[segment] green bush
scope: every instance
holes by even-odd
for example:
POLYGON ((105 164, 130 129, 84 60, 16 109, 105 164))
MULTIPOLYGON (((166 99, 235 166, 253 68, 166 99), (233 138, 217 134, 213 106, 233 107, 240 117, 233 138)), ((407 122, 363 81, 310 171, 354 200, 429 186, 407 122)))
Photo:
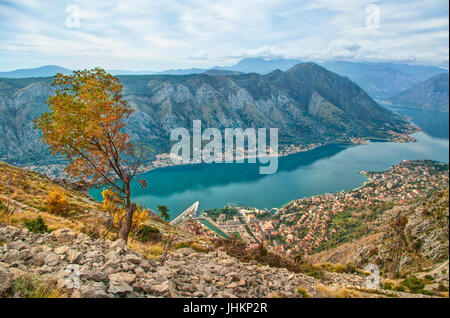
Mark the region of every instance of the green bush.
POLYGON ((413 244, 413 246, 414 250, 419 251, 423 244, 423 241, 420 239, 416 240, 413 244))
POLYGON ((395 287, 394 290, 400 292, 404 292, 406 291, 404 286, 399 285, 395 287))
POLYGON ((175 248, 177 249, 186 248, 191 248, 191 244, 187 242, 181 242, 177 244, 175 248))
POLYGON ((0 200, 0 213, 5 212, 7 211, 7 207, 2 200, 1 202, 0 200))
POLYGON ((50 232, 43 220, 39 215, 38 217, 32 220, 28 221, 24 221, 24 226, 29 230, 34 233, 48 233, 50 232))
POLYGON ((438 289, 438 291, 444 292, 448 292, 449 290, 450 289, 442 284, 439 284, 438 289))
POLYGON ((304 289, 300 287, 299 287, 297 291, 298 293, 298 294, 302 295, 303 298, 310 298, 310 296, 308 292, 304 289))
POLYGON ((21 298, 59 298, 62 296, 59 291, 56 287, 54 282, 47 280, 36 274, 27 273, 20 276, 13 282, 13 289, 15 295, 21 298))
POLYGON ((432 282, 434 281, 434 278, 430 275, 428 274, 427 276, 426 274, 424 278, 429 281, 432 282))
POLYGON ((422 292, 424 287, 425 287, 425 282, 418 278, 414 276, 410 276, 401 283, 404 286, 408 288, 410 292, 414 293, 418 293, 422 292))
POLYGON ((156 227, 145 225, 141 225, 137 230, 135 234, 135 238, 141 242, 147 242, 153 240, 157 240, 161 238, 161 236, 160 231, 156 227))

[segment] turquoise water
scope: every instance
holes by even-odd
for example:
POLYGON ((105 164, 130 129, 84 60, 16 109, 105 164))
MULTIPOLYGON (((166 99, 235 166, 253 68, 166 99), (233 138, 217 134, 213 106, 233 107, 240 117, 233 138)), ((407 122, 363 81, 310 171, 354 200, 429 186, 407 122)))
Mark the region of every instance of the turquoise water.
MULTIPOLYGON (((143 175, 149 186, 142 190, 137 184, 133 186, 133 200, 156 211, 157 205, 165 205, 169 207, 172 219, 196 201, 200 202, 199 210, 222 207, 230 203, 265 208, 279 207, 292 200, 304 197, 343 190, 349 190, 362 185, 367 180, 356 172, 363 170, 384 170, 406 159, 429 159, 446 162, 449 160, 449 148, 448 131, 446 138, 435 137, 423 131, 412 135, 417 139, 417 143, 372 142, 366 145, 351 146, 329 145, 304 153, 300 153, 280 158, 278 172, 272 175, 259 175, 259 164, 203 164, 171 167, 154 170, 143 175)), ((99 199, 99 190, 92 191, 93 196, 99 199)))
POLYGON ((212 224, 206 220, 204 219, 200 219, 200 222, 218 234, 225 238, 229 238, 229 236, 227 235, 219 229, 212 224))

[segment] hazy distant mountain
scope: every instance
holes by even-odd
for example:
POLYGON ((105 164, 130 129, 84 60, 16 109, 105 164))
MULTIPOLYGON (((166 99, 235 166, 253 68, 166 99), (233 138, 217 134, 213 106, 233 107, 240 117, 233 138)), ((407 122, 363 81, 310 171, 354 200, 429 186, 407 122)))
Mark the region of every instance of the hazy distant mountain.
POLYGON ((243 73, 250 73, 267 74, 277 69, 285 71, 297 64, 302 63, 298 60, 282 59, 245 58, 233 65, 223 67, 217 66, 210 69, 191 68, 187 69, 177 69, 161 71, 157 72, 153 71, 142 71, 134 72, 122 70, 114 70, 108 71, 114 75, 165 75, 181 75, 200 74, 204 73, 214 75, 227 75, 243 73), (220 70, 223 73, 219 73, 220 70))
POLYGON ((391 103, 395 105, 413 108, 418 108, 426 110, 437 110, 445 112, 449 112, 449 73, 442 73, 433 77, 417 85, 412 88, 395 95, 389 99, 391 103))
POLYGON ((120 70, 106 70, 112 75, 143 75, 156 74, 159 72, 153 71, 138 71, 120 70))
MULTIPOLYGON (((158 152, 169 151, 169 131, 176 127, 185 127, 191 129, 193 119, 201 119, 204 127, 215 127, 221 129, 228 127, 254 127, 279 128, 279 143, 307 144, 314 142, 325 142, 352 136, 388 137, 388 130, 403 132, 407 124, 391 112, 380 106, 359 87, 348 79, 333 73, 313 63, 298 64, 285 72, 275 71, 266 75, 250 74, 213 76, 205 74, 175 76, 165 75, 118 76, 124 86, 123 95, 136 110, 128 124, 127 129, 134 141, 150 145, 158 152)), ((54 90, 51 86, 51 77, 38 79, 0 79, 0 159, 13 163, 50 162, 46 149, 40 142, 38 133, 33 129, 32 119, 48 109, 45 100, 54 90)))
POLYGON ((5 72, 0 72, 0 77, 5 78, 19 78, 40 77, 47 77, 56 75, 58 73, 69 74, 73 71, 59 66, 53 65, 47 65, 40 67, 36 68, 22 69, 18 69, 13 71, 5 72))
POLYGON ((236 71, 246 73, 252 73, 267 74, 273 71, 278 69, 282 71, 286 71, 295 65, 302 62, 298 60, 286 59, 274 59, 252 58, 243 59, 236 64, 231 66, 219 67, 217 66, 212 69, 215 70, 225 70, 236 71))
POLYGON ((115 75, 180 75, 199 74, 204 73, 208 69, 190 68, 188 69, 177 69, 161 71, 139 71, 117 70, 107 70, 110 74, 115 75))
MULTIPOLYGON (((418 84, 435 75, 446 71, 437 67, 409 65, 407 64, 385 63, 335 61, 321 62, 321 65, 333 72, 347 77, 353 81, 366 91, 371 97, 379 99, 385 99, 418 84)), ((286 71, 295 65, 300 63, 300 60, 290 59, 275 59, 253 58, 246 58, 233 65, 222 67, 217 66, 211 69, 192 68, 186 69, 176 69, 161 71, 150 71, 108 70, 112 75, 181 75, 200 74, 204 73, 212 75, 233 75, 241 73, 250 73, 267 74, 275 70, 286 71)), ((57 72, 69 73, 69 70, 55 66, 46 66, 36 69, 26 69, 0 73, 0 77, 23 78, 41 76, 54 76, 57 72)))
POLYGON ((229 75, 234 75, 245 74, 242 72, 237 71, 225 70, 211 69, 204 72, 203 73, 203 74, 220 76, 229 75))
POLYGON ((191 68, 187 69, 181 69, 169 70, 158 72, 155 74, 166 75, 182 75, 199 74, 203 73, 208 70, 207 69, 191 68))
POLYGON ((320 64, 331 71, 347 77, 353 81, 366 91, 370 95, 375 98, 383 99, 408 89, 432 76, 446 71, 437 67, 420 66, 403 64, 387 63, 362 63, 342 61, 328 61, 320 64))

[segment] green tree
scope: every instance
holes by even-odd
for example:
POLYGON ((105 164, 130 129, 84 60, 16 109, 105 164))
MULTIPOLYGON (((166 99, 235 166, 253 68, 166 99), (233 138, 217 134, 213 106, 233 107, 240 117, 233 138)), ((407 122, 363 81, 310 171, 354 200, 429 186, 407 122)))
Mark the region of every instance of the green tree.
POLYGON ((160 205, 157 207, 160 214, 161 218, 167 221, 170 219, 169 209, 164 205, 160 205))

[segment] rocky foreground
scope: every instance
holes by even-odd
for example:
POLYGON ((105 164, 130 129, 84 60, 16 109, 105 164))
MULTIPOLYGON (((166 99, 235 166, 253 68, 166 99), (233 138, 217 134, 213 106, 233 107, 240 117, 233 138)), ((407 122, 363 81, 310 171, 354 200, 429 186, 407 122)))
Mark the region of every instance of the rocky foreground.
MULTIPOLYGON (((169 254, 163 263, 147 259, 125 245, 123 241, 93 240, 84 234, 77 234, 69 230, 61 229, 48 234, 33 234, 27 230, 7 225, 0 225, 0 295, 14 298, 14 280, 27 273, 33 273, 55 282, 56 288, 63 291, 67 297, 100 297, 105 298, 128 297, 306 297, 331 297, 342 294, 347 297, 373 296, 378 297, 388 296, 380 291, 368 291, 363 289, 366 279, 365 275, 326 273, 326 278, 319 280, 307 275, 289 272, 285 269, 273 268, 252 263, 243 263, 221 251, 198 253, 188 248, 178 249, 169 254)), ((403 293, 395 293, 399 296, 417 296, 403 293)))

